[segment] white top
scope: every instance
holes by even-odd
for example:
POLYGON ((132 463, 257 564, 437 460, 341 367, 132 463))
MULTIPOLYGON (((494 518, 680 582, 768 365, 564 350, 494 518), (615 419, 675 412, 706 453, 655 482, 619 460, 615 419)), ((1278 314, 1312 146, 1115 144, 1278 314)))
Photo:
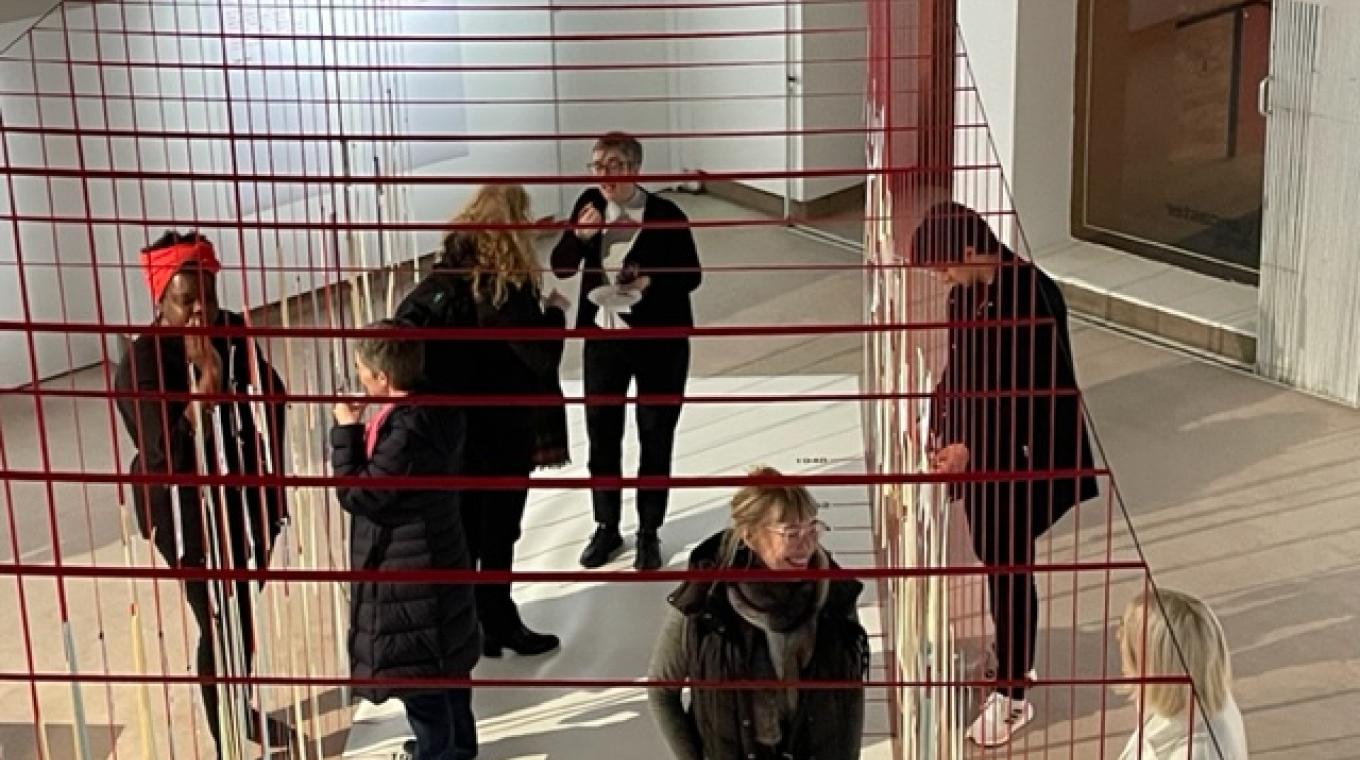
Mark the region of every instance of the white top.
POLYGON ((1134 731, 1118 760, 1248 760, 1248 751, 1244 724, 1238 707, 1230 698, 1219 713, 1208 722, 1214 736, 1197 716, 1193 736, 1187 736, 1188 720, 1185 716, 1171 719, 1153 714, 1145 721, 1141 735, 1134 731))
MULTIPOLYGON (((641 187, 635 186, 632 196, 622 204, 612 201, 607 202, 604 216, 606 224, 601 243, 601 260, 607 277, 622 267, 622 263, 631 249, 640 231, 640 227, 616 227, 617 222, 643 222, 647 193, 641 187)), ((620 293, 613 284, 608 283, 591 291, 586 297, 599 307, 595 321, 597 326, 608 329, 626 329, 629 325, 621 319, 641 297, 640 292, 620 293)))
POLYGON ((640 227, 614 227, 617 222, 639 222, 643 221, 647 193, 640 187, 635 186, 633 194, 623 205, 612 201, 607 202, 604 216, 607 226, 604 232, 601 255, 606 268, 620 266, 640 231, 640 227))

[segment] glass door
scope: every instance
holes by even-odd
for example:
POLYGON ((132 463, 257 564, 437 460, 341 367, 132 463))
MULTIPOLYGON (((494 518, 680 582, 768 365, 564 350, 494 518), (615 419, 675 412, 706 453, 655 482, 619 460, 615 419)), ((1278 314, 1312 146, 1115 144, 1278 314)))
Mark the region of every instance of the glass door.
POLYGON ((1073 235, 1233 280, 1255 282, 1260 261, 1265 119, 1258 109, 1258 87, 1269 71, 1271 3, 1266 0, 1226 3, 1222 0, 1084 0, 1080 20, 1073 235))

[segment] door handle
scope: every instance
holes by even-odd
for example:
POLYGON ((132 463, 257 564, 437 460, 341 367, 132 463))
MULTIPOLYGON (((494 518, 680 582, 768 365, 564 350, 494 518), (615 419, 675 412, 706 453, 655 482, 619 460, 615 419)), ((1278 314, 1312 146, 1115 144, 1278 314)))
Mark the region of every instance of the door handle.
POLYGON ((1258 111, 1262 117, 1269 117, 1271 113, 1269 100, 1271 76, 1266 76, 1258 82, 1257 103, 1258 111))

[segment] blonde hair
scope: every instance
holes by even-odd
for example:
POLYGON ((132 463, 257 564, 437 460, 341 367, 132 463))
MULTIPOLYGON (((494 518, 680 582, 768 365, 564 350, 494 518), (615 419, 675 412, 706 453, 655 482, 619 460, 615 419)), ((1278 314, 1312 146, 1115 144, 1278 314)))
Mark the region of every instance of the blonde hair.
POLYGON ((473 242, 474 260, 469 273, 476 297, 483 298, 483 288, 489 279, 491 303, 496 307, 504 303, 510 286, 522 287, 527 285, 537 292, 540 287, 540 274, 529 230, 525 228, 507 229, 499 225, 523 225, 531 222, 529 197, 523 185, 482 185, 452 221, 462 225, 496 225, 496 228, 460 230, 449 235, 466 234, 473 242))
MULTIPOLYGON (((762 528, 771 522, 806 522, 817 517, 819 506, 807 489, 801 486, 784 486, 753 484, 742 487, 732 497, 729 529, 724 537, 720 553, 720 567, 725 568, 732 567, 744 536, 762 528)), ((783 473, 769 466, 756 466, 747 471, 751 478, 781 477, 783 473)), ((825 561, 824 551, 818 546, 818 559, 825 561)))
MULTIPOLYGON (((1123 614, 1120 648, 1123 671, 1128 677, 1189 675, 1198 694, 1206 720, 1218 713, 1230 698, 1232 676, 1230 654, 1225 635, 1217 618, 1204 602, 1186 593, 1160 588, 1154 595, 1142 594, 1130 602, 1123 614)), ((1144 706, 1153 713, 1166 717, 1178 717, 1188 709, 1190 690, 1183 684, 1141 684, 1131 687, 1136 694, 1141 693, 1144 706)))

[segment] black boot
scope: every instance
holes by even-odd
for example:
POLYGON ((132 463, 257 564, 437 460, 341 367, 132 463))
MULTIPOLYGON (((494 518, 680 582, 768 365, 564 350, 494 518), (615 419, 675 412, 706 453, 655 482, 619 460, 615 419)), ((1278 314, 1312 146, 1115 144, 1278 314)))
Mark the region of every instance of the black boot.
POLYGON ((558 636, 533 631, 521 623, 518 628, 501 637, 484 632, 483 645, 483 654, 488 657, 498 658, 502 656, 504 649, 508 649, 522 656, 535 656, 555 650, 561 645, 558 636))
POLYGON ((636 570, 655 570, 662 566, 659 537, 656 530, 642 530, 637 534, 636 543, 636 555, 634 565, 636 570))
POLYGON ((587 569, 593 569, 602 566, 612 560, 619 553, 623 546, 623 540, 616 526, 612 526, 600 523, 580 557, 580 564, 587 569))

